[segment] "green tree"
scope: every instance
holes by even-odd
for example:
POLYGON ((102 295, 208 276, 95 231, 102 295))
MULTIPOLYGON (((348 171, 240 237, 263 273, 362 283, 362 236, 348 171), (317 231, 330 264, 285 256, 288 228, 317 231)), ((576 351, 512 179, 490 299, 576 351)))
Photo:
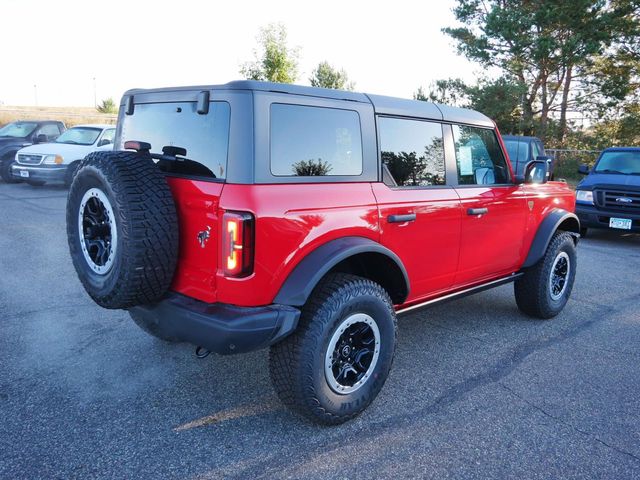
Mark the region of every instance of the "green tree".
POLYGON ((524 126, 521 104, 522 97, 526 92, 527 87, 512 79, 504 76, 494 80, 483 78, 479 79, 474 85, 468 85, 460 79, 453 79, 437 80, 430 85, 428 92, 421 87, 414 93, 414 99, 434 102, 449 105, 470 108, 483 112, 491 118, 495 120, 502 132, 507 133, 522 133, 526 130, 531 130, 530 125, 524 126))
POLYGON ((263 80, 284 83, 292 83, 296 81, 298 74, 298 60, 299 52, 298 48, 292 48, 287 45, 287 35, 286 28, 281 24, 270 24, 263 28, 257 38, 259 46, 254 52, 255 59, 251 62, 247 62, 241 66, 240 72, 245 78, 255 80, 263 80))
POLYGON ((323 61, 313 70, 312 75, 309 79, 312 86, 325 88, 347 90, 354 90, 354 83, 350 81, 346 72, 343 68, 339 70, 333 67, 328 62, 323 61))
POLYGON ((540 137, 545 137, 551 114, 559 113, 558 139, 563 140, 567 132, 567 112, 580 109, 590 96, 579 91, 588 85, 589 70, 598 57, 616 55, 621 46, 620 39, 636 41, 638 27, 637 14, 638 0, 542 0, 534 2, 526 0, 458 0, 453 12, 463 26, 442 29, 456 41, 460 53, 487 68, 497 68, 527 90, 521 95, 522 123, 529 134, 535 129, 540 137))
POLYGON ((96 107, 97 111, 101 113, 111 114, 115 114, 118 113, 118 107, 112 98, 108 98, 103 100, 102 100, 101 104, 96 107))
POLYGON ((455 106, 463 106, 466 102, 467 85, 460 79, 448 79, 438 80, 430 84, 427 92, 423 87, 419 87, 417 91, 413 94, 414 99, 438 103, 455 106))
POLYGON ((482 79, 475 85, 467 86, 465 90, 469 102, 468 106, 485 114, 495 121, 503 133, 522 133, 533 130, 533 125, 525 123, 522 107, 522 100, 527 90, 526 85, 522 84, 516 80, 504 76, 494 80, 482 79))
POLYGON ((292 169, 293 174, 297 176, 323 176, 327 175, 332 169, 328 162, 321 160, 323 159, 318 158, 317 160, 312 159, 306 160, 302 160, 293 164, 292 169))

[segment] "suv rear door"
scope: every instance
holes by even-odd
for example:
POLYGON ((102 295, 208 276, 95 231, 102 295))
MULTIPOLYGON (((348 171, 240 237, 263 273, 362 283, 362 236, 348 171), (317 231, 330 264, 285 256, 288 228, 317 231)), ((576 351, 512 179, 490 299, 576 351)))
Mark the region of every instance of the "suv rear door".
POLYGON ((456 287, 476 283, 513 272, 518 269, 522 257, 523 241, 528 215, 527 201, 524 190, 512 182, 511 173, 495 129, 451 124, 457 176, 456 190, 461 200, 462 214, 462 221, 459 264, 455 282, 456 287))
POLYGON ((383 183, 373 183, 372 187, 379 206, 381 233, 381 242, 399 256, 405 266, 411 282, 409 301, 416 301, 447 289, 453 284, 457 265, 460 242, 461 210, 459 198, 454 188, 446 184, 447 178, 444 149, 443 125, 438 122, 424 120, 379 116, 377 120, 383 183))
POLYGON ((207 302, 216 302, 216 275, 218 270, 220 227, 218 207, 226 176, 229 145, 231 96, 211 90, 208 113, 198 113, 196 92, 185 92, 181 95, 175 93, 170 101, 153 93, 135 95, 135 106, 131 115, 121 113, 115 149, 124 149, 124 141, 135 140, 151 144, 151 152, 161 154, 164 147, 182 147, 188 151, 179 161, 160 160, 159 166, 166 174, 176 205, 180 231, 180 245, 178 263, 171 290, 207 302))

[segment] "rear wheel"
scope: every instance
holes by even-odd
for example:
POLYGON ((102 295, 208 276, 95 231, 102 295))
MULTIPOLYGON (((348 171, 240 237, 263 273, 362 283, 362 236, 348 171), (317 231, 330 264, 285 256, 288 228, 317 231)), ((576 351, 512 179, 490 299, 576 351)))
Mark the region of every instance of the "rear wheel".
POLYGON ((106 308, 127 308, 159 300, 168 289, 176 266, 178 249, 178 228, 177 215, 172 195, 164 176, 149 157, 133 152, 96 152, 89 154, 83 162, 71 185, 67 203, 67 231, 69 248, 75 269, 85 289, 96 303, 106 308))
POLYGON ((299 326, 293 334, 271 348, 269 359, 270 375, 278 396, 287 407, 313 421, 322 424, 337 424, 347 421, 362 412, 376 397, 385 383, 394 357, 396 337, 396 318, 392 303, 386 291, 379 285, 367 279, 348 274, 332 274, 320 283, 303 309, 299 326))
POLYGON ((552 318, 562 311, 570 296, 575 279, 577 260, 575 244, 571 235, 565 232, 557 232, 552 239, 542 259, 535 265, 526 271, 524 275, 514 283, 514 288, 517 305, 521 311, 531 316, 543 319, 552 318))

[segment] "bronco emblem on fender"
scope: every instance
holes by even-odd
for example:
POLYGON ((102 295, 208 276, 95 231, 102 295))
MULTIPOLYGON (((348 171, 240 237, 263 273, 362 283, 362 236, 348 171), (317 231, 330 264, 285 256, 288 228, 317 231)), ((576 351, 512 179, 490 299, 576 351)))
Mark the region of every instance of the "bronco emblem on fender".
POLYGON ((211 227, 207 225, 206 230, 201 231, 197 234, 197 238, 199 243, 202 248, 205 248, 205 243, 209 240, 211 227))

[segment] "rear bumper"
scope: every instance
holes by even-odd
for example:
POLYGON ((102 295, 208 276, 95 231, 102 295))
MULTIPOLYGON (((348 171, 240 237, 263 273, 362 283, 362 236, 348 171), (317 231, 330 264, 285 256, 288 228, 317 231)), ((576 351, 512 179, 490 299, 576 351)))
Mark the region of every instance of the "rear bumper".
POLYGON ((580 221, 581 228, 599 228, 610 229, 609 224, 610 217, 618 218, 631 219, 632 221, 632 226, 631 230, 616 230, 622 232, 627 231, 640 232, 640 214, 631 214, 599 209, 594 206, 588 205, 576 204, 576 214, 580 221))
POLYGON ((297 308, 276 304, 259 307, 240 307, 221 303, 208 304, 172 292, 163 300, 155 304, 135 307, 130 309, 130 313, 143 319, 162 335, 203 347, 210 351, 220 354, 231 354, 247 352, 263 348, 273 344, 290 334, 297 326, 300 312, 297 308))
POLYGON ((54 181, 59 182, 64 182, 67 170, 67 165, 57 166, 59 165, 45 166, 32 166, 22 165, 14 163, 11 167, 12 176, 24 180, 29 180, 53 182, 54 181), (28 172, 28 178, 21 175, 22 170, 28 172))

